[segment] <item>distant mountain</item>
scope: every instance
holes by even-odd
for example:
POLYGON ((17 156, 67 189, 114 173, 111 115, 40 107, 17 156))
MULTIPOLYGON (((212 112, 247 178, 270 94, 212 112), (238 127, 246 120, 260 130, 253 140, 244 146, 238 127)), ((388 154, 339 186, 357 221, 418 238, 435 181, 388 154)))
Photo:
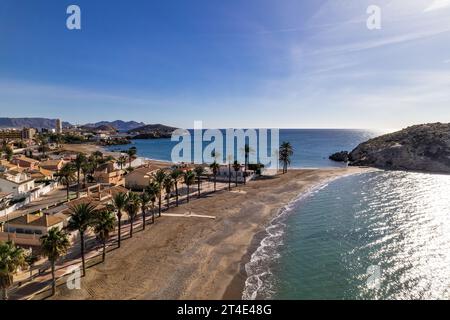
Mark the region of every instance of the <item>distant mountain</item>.
POLYGON ((112 122, 106 121, 101 121, 96 123, 92 123, 84 125, 84 127, 95 128, 101 127, 104 126, 113 127, 119 131, 129 131, 146 125, 142 122, 131 121, 127 121, 117 120, 112 122))
POLYGON ((118 131, 116 128, 110 125, 106 125, 105 123, 105 125, 101 125, 94 127, 88 126, 84 126, 80 127, 81 129, 94 132, 108 132, 113 133, 118 131))
MULTIPOLYGON (((18 128, 20 129, 24 127, 34 128, 38 128, 38 129, 42 128, 51 129, 56 128, 56 119, 40 118, 0 118, 0 128, 18 128)), ((63 127, 68 127, 72 125, 67 122, 63 122, 63 127)))
POLYGON ((133 129, 127 132, 135 137, 132 138, 137 139, 150 139, 167 138, 171 137, 173 131, 174 131, 178 128, 163 125, 161 124, 151 124, 133 129))

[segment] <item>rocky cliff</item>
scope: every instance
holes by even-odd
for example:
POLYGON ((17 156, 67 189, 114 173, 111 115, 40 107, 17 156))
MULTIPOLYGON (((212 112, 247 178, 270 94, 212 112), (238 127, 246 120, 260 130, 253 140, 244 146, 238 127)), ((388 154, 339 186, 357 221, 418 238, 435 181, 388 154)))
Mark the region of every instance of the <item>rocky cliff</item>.
POLYGON ((450 173, 450 124, 436 123, 432 124, 417 125, 409 127, 400 131, 378 137, 370 140, 361 144, 349 154, 350 165, 357 166, 368 166, 393 170, 403 170, 450 173))
POLYGON ((150 124, 131 130, 127 132, 132 135, 134 139, 151 139, 166 138, 170 138, 172 134, 172 132, 176 130, 177 128, 164 125, 160 124, 150 124))

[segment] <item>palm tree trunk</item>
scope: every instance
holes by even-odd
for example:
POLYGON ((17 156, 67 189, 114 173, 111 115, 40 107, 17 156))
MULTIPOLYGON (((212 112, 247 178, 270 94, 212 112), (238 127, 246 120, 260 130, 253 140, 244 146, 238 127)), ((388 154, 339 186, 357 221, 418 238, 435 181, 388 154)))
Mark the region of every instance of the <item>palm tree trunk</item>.
POLYGON ((104 240, 103 243, 102 259, 102 262, 105 262, 106 256, 106 240, 104 240))
POLYGON ((145 230, 146 224, 146 216, 145 209, 143 206, 142 210, 143 224, 143 230, 145 230))
POLYGON ((198 177, 198 198, 200 198, 201 192, 201 184, 200 177, 198 177))
POLYGON ((81 197, 80 196, 80 170, 78 170, 77 173, 77 198, 81 197))
POLYGON ((214 192, 216 192, 216 179, 217 175, 215 173, 214 175, 214 192))
POLYGON ((8 301, 8 291, 6 287, 3 287, 2 290, 2 299, 6 301, 7 299, 8 301))
POLYGON ((189 188, 189 184, 187 184, 187 203, 189 203, 189 192, 190 194, 189 188))
POLYGON ((176 198, 176 205, 178 208, 179 204, 179 199, 178 188, 178 184, 176 180, 175 182, 176 198))
POLYGON ((237 173, 236 171, 235 181, 235 185, 237 188, 238 184, 238 178, 237 173))
POLYGON ((84 236, 84 232, 80 232, 81 249, 82 267, 83 272, 83 276, 85 276, 86 272, 85 267, 85 249, 84 236))
POLYGON ((118 216, 118 248, 122 247, 121 246, 121 213, 119 212, 117 216, 118 216))
POLYGON ((152 208, 152 224, 156 223, 155 222, 155 207, 153 203, 152 208))
POLYGON ((56 286, 55 269, 55 262, 53 261, 51 261, 51 265, 52 281, 52 296, 55 295, 56 291, 56 286))
POLYGON ((133 236, 133 220, 135 220, 130 217, 130 238, 134 237, 133 236))
POLYGON ((163 200, 161 198, 162 196, 160 192, 159 197, 159 205, 158 203, 159 207, 159 218, 161 215, 161 204, 162 206, 161 201, 163 200))
POLYGON ((243 182, 244 180, 244 185, 246 184, 247 170, 247 163, 248 161, 246 156, 246 158, 244 168, 244 178, 243 182))

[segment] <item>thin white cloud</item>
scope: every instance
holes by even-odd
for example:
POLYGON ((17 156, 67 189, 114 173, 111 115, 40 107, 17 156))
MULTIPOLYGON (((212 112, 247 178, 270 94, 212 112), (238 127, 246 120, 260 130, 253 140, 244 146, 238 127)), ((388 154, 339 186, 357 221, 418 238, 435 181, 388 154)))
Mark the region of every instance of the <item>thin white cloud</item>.
POLYGON ((450 7, 450 0, 435 0, 431 5, 424 10, 424 12, 428 12, 448 8, 450 7))
POLYGON ((352 43, 321 49, 316 50, 311 53, 314 54, 342 54, 366 50, 373 49, 381 47, 409 42, 431 37, 445 33, 449 32, 450 28, 446 28, 441 30, 433 30, 425 32, 419 32, 399 35, 397 36, 387 37, 369 41, 364 41, 352 43))

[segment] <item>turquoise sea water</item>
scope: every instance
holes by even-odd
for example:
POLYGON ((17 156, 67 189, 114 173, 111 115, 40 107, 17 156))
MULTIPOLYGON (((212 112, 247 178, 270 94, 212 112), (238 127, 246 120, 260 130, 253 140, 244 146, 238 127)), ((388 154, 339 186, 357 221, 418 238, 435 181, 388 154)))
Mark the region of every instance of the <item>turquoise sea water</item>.
MULTIPOLYGON (((337 179, 308 193, 280 210, 280 214, 268 227, 259 247, 246 267, 248 277, 243 298, 250 299, 444 299, 450 298, 450 176, 415 173, 393 172, 375 172, 337 179)), ((356 130, 280 130, 280 141, 290 141, 294 147, 293 167, 327 167, 340 165, 327 159, 331 153, 342 150, 350 150, 360 143, 379 134, 379 132, 356 130)), ((175 143, 167 139, 157 140, 137 140, 133 142, 140 156, 155 159, 170 160, 170 153, 175 143)), ((120 150, 130 146, 115 146, 110 150, 120 150)))
POLYGON ((450 180, 450 176, 399 172, 376 172, 340 178, 312 192, 305 198, 297 200, 286 207, 267 229, 268 233, 246 268, 249 276, 243 298, 275 299, 450 299, 450 180))

